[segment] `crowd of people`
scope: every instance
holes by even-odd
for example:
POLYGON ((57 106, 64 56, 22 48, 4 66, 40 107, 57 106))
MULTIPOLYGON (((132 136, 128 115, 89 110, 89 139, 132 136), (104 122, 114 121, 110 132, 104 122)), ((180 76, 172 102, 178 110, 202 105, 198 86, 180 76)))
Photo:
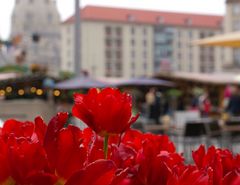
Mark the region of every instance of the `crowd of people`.
POLYGON ((144 110, 145 114, 144 115, 150 120, 157 124, 161 124, 159 120, 161 116, 168 115, 173 115, 174 111, 183 111, 188 110, 195 111, 199 111, 202 117, 209 117, 213 111, 217 111, 219 114, 226 113, 230 116, 240 116, 240 87, 227 85, 224 91, 223 99, 219 99, 219 101, 217 105, 213 103, 213 97, 209 94, 207 90, 204 90, 200 93, 196 94, 192 94, 190 102, 183 101, 185 97, 181 96, 175 97, 170 97, 164 93, 160 92, 157 88, 150 88, 148 92, 145 95, 144 110))

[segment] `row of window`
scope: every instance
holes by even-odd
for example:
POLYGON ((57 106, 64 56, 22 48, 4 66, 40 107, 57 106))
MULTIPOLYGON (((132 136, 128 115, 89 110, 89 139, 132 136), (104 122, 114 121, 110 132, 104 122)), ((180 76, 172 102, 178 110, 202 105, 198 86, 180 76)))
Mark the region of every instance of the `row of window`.
MULTIPOLYGON (((34 0, 28 0, 29 4, 30 4, 34 3, 34 0)), ((50 3, 50 0, 45 0, 45 3, 48 4, 50 3)), ((21 0, 16 0, 16 4, 19 4, 21 0)), ((36 1, 37 0, 35 0, 35 1, 36 1)), ((44 0, 41 0, 42 1, 44 0)), ((39 1, 39 0, 38 0, 38 1, 39 1)))
MULTIPOLYGON (((106 35, 113 35, 115 34, 119 36, 122 35, 122 28, 120 27, 115 27, 107 26, 106 25, 105 30, 106 35)), ((132 35, 135 35, 136 33, 136 29, 135 27, 131 27, 131 28, 130 30, 132 35)), ((147 33, 147 28, 144 27, 142 30, 143 35, 147 35, 148 31, 147 33)))
POLYGON ((117 36, 121 36, 122 34, 122 28, 121 27, 117 27, 113 28, 113 27, 108 26, 106 27, 105 28, 105 34, 109 36, 110 35, 116 34, 117 36))
MULTIPOLYGON (((122 57, 122 52, 119 50, 115 51, 111 50, 106 50, 105 55, 107 59, 114 59, 114 58, 118 59, 122 59, 123 55, 122 57)), ((136 57, 136 53, 133 49, 131 52, 131 58, 134 60, 136 57)), ((143 51, 142 53, 142 57, 145 59, 147 59, 148 56, 147 51, 143 51)))

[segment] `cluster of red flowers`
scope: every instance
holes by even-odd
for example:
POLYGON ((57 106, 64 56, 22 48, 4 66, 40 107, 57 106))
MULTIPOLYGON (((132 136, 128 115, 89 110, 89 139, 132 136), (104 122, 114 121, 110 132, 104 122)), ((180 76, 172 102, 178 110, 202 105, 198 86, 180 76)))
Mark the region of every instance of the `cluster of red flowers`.
POLYGON ((138 116, 132 117, 131 109, 132 107, 131 98, 128 94, 122 93, 115 89, 106 88, 100 92, 95 89, 90 90, 87 95, 75 94, 75 104, 73 108, 73 115, 79 118, 87 124, 89 128, 82 130, 72 125, 67 126, 68 113, 59 113, 46 125, 40 117, 36 117, 35 122, 21 122, 14 120, 9 120, 5 122, 3 128, 0 128, 0 185, 94 185, 240 185, 240 155, 234 156, 230 151, 218 149, 211 147, 207 150, 202 146, 196 151, 192 153, 195 164, 191 165, 184 164, 184 160, 181 154, 176 153, 174 145, 167 136, 154 135, 149 133, 144 134, 136 130, 130 129, 131 124, 136 120, 138 116))

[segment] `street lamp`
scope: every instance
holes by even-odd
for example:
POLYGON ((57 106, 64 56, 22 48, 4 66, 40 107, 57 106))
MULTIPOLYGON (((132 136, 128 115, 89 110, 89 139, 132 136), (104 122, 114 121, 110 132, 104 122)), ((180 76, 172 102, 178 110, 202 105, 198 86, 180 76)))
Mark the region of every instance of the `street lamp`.
POLYGON ((78 75, 81 71, 81 15, 80 4, 80 0, 75 0, 75 49, 74 47, 75 53, 75 74, 78 75))

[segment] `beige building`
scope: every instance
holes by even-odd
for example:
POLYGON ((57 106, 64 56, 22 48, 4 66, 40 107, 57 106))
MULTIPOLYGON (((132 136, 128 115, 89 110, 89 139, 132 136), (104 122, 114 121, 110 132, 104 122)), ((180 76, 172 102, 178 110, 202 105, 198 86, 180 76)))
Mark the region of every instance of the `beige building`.
MULTIPOLYGON (((240 30, 240 0, 227 0, 226 3, 226 14, 225 18, 224 31, 227 33, 240 30)), ((226 48, 225 57, 225 61, 224 65, 226 70, 235 71, 239 71, 240 69, 240 49, 234 49, 226 48)))
MULTIPOLYGON (((149 11, 128 9, 112 8, 88 6, 81 11, 82 23, 81 27, 82 31, 81 46, 82 60, 82 69, 88 71, 90 75, 100 77, 105 76, 110 77, 126 77, 149 76, 156 74, 162 71, 177 71, 200 72, 204 72, 221 71, 222 56, 222 52, 220 48, 205 48, 190 45, 192 40, 201 38, 220 33, 222 29, 223 16, 219 16, 201 15, 178 13, 149 11)), ((74 17, 70 17, 69 19, 62 23, 62 41, 61 46, 62 50, 61 57, 61 70, 74 72, 74 17)))
POLYGON ((13 38, 19 36, 23 37, 18 47, 26 51, 27 57, 26 61, 28 65, 37 64, 43 67, 47 68, 49 74, 53 75, 57 75, 59 71, 60 59, 60 17, 54 0, 16 0, 14 9, 12 15, 12 26, 11 37, 13 38))

